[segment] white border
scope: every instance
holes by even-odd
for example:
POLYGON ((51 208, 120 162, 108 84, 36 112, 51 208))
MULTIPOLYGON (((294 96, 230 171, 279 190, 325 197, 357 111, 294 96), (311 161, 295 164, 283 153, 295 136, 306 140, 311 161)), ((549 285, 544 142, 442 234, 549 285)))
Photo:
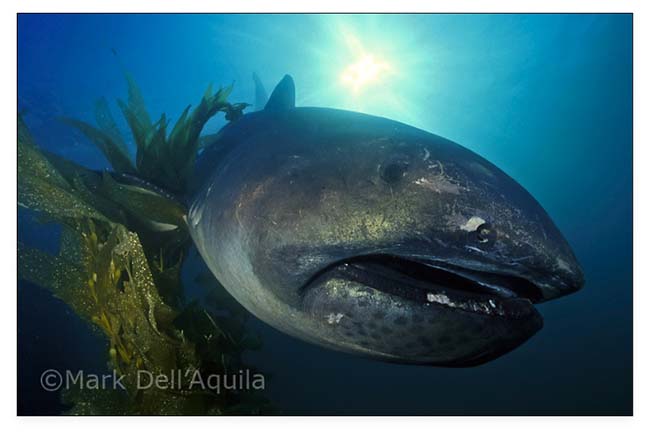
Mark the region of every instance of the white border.
POLYGON ((453 2, 404 0, 374 0, 366 3, 347 0, 318 1, 308 5, 303 1, 206 1, 193 0, 171 1, 114 0, 107 2, 76 0, 57 1, 35 0, 10 1, 4 0, 0 24, 3 61, 2 76, 2 119, 1 199, 5 205, 1 225, 3 295, 1 323, 3 358, 0 362, 0 381, 4 382, 1 399, 3 435, 59 433, 71 436, 87 436, 153 434, 157 435, 216 434, 231 436, 254 434, 259 436, 276 435, 365 435, 374 434, 395 436, 415 432, 431 435, 487 435, 548 436, 553 434, 603 436, 638 434, 648 425, 648 341, 644 335, 648 330, 648 318, 645 314, 650 284, 644 270, 648 260, 647 249, 650 245, 650 217, 647 203, 642 200, 650 192, 648 150, 650 143, 648 133, 648 63, 647 59, 650 23, 647 6, 641 1, 597 1, 554 0, 538 1, 494 0, 487 2, 462 0, 453 2), (383 418, 376 417, 358 418, 335 417, 321 418, 146 418, 16 418, 16 298, 15 293, 16 263, 15 253, 16 229, 15 199, 16 177, 15 167, 16 101, 16 14, 26 12, 347 12, 634 12, 634 153, 634 237, 635 298, 634 303, 634 363, 635 367, 634 402, 635 418, 383 418))
POLYGON ((588 5, 578 0, 531 0, 524 2, 513 0, 494 0, 487 2, 464 0, 449 1, 435 0, 422 1, 414 0, 401 0, 397 2, 393 0, 337 0, 305 2, 298 0, 248 0, 240 2, 231 1, 171 0, 160 0, 153 2, 142 0, 117 0, 109 2, 90 2, 79 0, 50 1, 46 0, 23 0, 14 2, 18 11, 25 12, 248 12, 252 13, 263 12, 323 12, 346 12, 350 13, 359 12, 395 13, 438 12, 571 12, 632 12, 640 7, 641 1, 619 0, 592 0, 588 5))

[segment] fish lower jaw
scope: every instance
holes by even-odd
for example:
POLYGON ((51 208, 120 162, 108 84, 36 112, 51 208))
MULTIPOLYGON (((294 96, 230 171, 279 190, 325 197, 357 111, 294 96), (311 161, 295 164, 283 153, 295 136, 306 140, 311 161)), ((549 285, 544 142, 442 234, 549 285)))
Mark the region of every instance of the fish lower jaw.
POLYGON ((510 281, 515 285, 525 286, 520 278, 512 280, 492 274, 485 275, 491 282, 479 280, 481 272, 465 270, 460 274, 453 271, 447 266, 442 267, 393 256, 372 256, 351 258, 331 265, 319 272, 303 287, 303 291, 325 281, 336 279, 339 284, 349 283, 350 288, 361 287, 374 293, 381 293, 424 306, 440 306, 457 311, 468 312, 486 316, 501 317, 514 319, 525 318, 536 312, 531 299, 519 295, 506 286, 510 281))

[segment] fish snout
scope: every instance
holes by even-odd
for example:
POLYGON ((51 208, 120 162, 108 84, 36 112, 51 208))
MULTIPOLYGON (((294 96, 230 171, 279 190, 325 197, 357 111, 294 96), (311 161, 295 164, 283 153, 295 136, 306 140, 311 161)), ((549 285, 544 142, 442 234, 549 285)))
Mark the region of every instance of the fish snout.
POLYGON ((551 299, 573 293, 581 289, 585 284, 585 276, 581 266, 573 256, 570 261, 567 261, 562 258, 557 259, 556 268, 554 277, 555 281, 553 289, 546 293, 544 293, 545 300, 551 299), (545 297, 548 293, 548 298, 545 297))
POLYGON ((576 260, 572 265, 565 270, 561 276, 561 280, 564 286, 560 288, 567 293, 571 293, 579 290, 584 287, 585 282, 584 273, 581 266, 576 260))
POLYGON ((539 285, 542 293, 542 297, 541 301, 546 301, 570 294, 578 291, 583 288, 585 281, 584 273, 582 268, 573 255, 569 260, 563 257, 556 257, 554 265, 550 273, 546 275, 541 281, 539 285))

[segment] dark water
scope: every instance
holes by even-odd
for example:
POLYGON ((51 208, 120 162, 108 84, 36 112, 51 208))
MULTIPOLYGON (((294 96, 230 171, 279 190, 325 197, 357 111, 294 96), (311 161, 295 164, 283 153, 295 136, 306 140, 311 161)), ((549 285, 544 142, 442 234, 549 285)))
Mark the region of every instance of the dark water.
MULTIPOLYGON (((579 293, 538 306, 546 321, 543 330, 514 352, 478 368, 448 369, 385 364, 324 350, 286 336, 254 320, 251 327, 263 335, 264 348, 250 358, 273 377, 267 382, 267 394, 284 413, 361 414, 631 414, 632 402, 632 15, 253 16, 21 15, 18 21, 19 108, 25 110, 25 119, 42 147, 94 168, 107 167, 101 155, 80 136, 56 120, 61 114, 92 121, 94 101, 100 96, 125 98, 126 90, 120 65, 130 70, 139 83, 151 112, 177 116, 187 103, 196 103, 210 81, 217 85, 235 83, 232 101, 253 101, 251 73, 256 70, 269 90, 288 71, 296 80, 298 105, 340 107, 390 117, 445 136, 483 155, 519 181, 544 206, 569 241, 584 268, 587 284, 579 293), (362 53, 371 53, 391 66, 391 75, 356 92, 341 82, 341 72, 362 53)), ((57 394, 42 391, 38 376, 47 368, 105 371, 105 341, 46 291, 21 282, 18 286, 19 413, 27 414, 58 413, 62 408, 57 394)), ((19 238, 29 244, 55 251, 57 226, 37 224, 28 212, 19 212, 19 238)), ((218 117, 209 123, 206 132, 216 131, 224 122, 218 117)))

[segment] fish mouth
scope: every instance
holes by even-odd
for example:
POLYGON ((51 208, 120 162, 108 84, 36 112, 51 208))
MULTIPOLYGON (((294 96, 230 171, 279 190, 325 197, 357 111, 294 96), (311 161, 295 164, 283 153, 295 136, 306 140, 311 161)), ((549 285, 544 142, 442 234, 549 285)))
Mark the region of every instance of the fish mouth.
POLYGON ((425 306, 440 305, 456 310, 483 315, 510 319, 539 318, 541 324, 541 317, 532 304, 543 301, 543 291, 532 282, 521 276, 477 270, 459 266, 445 262, 385 254, 372 254, 344 259, 329 265, 312 276, 301 289, 304 291, 332 278, 335 278, 360 284, 370 289, 392 295, 398 298, 425 306))

